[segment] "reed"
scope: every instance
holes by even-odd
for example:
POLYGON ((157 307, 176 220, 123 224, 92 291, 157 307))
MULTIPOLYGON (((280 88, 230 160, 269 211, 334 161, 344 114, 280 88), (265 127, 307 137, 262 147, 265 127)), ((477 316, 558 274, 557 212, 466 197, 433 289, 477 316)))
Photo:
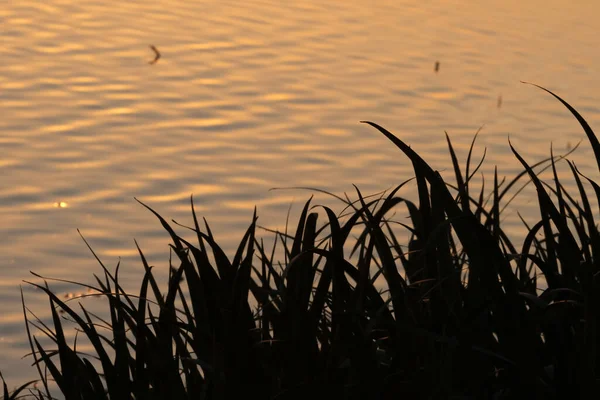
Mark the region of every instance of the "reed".
MULTIPOLYGON (((52 326, 47 326, 23 306, 33 362, 38 370, 40 388, 28 392, 40 399, 52 398, 51 381, 66 399, 230 399, 238 397, 273 399, 338 398, 352 399, 425 398, 581 398, 599 392, 600 235, 584 183, 589 183, 600 203, 600 186, 579 172, 567 159, 578 193, 567 193, 556 172, 556 162, 565 158, 553 156, 531 167, 511 144, 511 148, 524 170, 509 182, 500 182, 495 172, 491 190, 473 194, 471 183, 481 163, 471 169, 474 138, 463 170, 447 136, 456 182, 450 185, 403 141, 376 123, 366 122, 385 136, 412 161, 419 203, 398 196, 398 192, 408 181, 377 197, 363 196, 357 187, 355 200, 337 198, 345 204, 342 214, 307 201, 292 233, 277 232, 270 250, 258 236, 256 212, 234 255, 228 256, 216 242, 206 219, 201 226, 191 201, 194 240, 185 239, 165 219, 145 204, 171 236, 174 259, 164 291, 138 246, 145 273, 137 294, 126 293, 119 282, 118 269, 112 274, 99 260, 103 273, 90 288, 108 301, 107 319, 64 303, 46 284, 29 283, 48 294, 52 314, 52 326), (537 191, 540 220, 530 227, 520 248, 513 243, 501 228, 500 215, 518 181, 531 181, 537 191), (92 354, 83 353, 65 337, 65 319, 72 321, 93 350, 92 354), (406 206, 411 223, 396 220, 389 215, 406 206), (537 176, 541 168, 552 168, 553 179, 546 183, 537 176), (407 247, 398 239, 398 229, 411 234, 407 247), (33 330, 54 344, 42 346, 33 330), (547 286, 540 294, 537 289, 542 278, 547 286), (283 262, 274 259, 277 252, 284 253, 283 262)), ((600 170, 600 144, 584 118, 556 94, 542 88, 563 103, 581 124, 594 151, 600 170)), ((16 398, 28 385, 10 394, 4 385, 4 398, 16 398)))

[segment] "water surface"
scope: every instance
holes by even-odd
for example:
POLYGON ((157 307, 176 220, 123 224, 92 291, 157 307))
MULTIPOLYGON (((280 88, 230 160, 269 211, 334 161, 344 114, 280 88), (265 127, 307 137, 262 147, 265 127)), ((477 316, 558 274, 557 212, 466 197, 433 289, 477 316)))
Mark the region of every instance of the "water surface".
MULTIPOLYGON (((107 266, 113 268, 120 259, 124 286, 136 290, 141 267, 133 241, 135 237, 151 263, 164 268, 168 259, 168 236, 155 218, 134 200, 135 196, 168 218, 191 225, 189 198, 194 193, 198 214, 207 217, 219 242, 230 250, 249 223, 256 204, 262 226, 282 230, 290 203, 294 219, 310 191, 268 190, 275 187, 310 186, 341 194, 357 184, 365 194, 386 189, 412 176, 411 165, 384 137, 358 120, 376 121, 401 137, 445 175, 452 172, 443 130, 449 133, 460 158, 464 161, 474 132, 483 125, 476 149, 477 159, 487 146, 487 161, 483 169, 490 183, 494 164, 502 175, 512 176, 521 169, 508 148, 508 137, 530 163, 548 156, 551 141, 559 154, 585 137, 576 122, 552 97, 519 81, 533 81, 556 91, 580 110, 593 127, 600 129, 597 24, 589 17, 600 12, 597 2, 521 1, 361 1, 357 0, 235 1, 141 1, 23 0, 0 4, 0 110, 0 220, 0 369, 12 385, 36 374, 20 357, 28 352, 20 304, 19 286, 32 269, 40 274, 88 282, 101 270, 77 233, 78 227, 107 266), (152 44, 162 52, 162 58, 152 66, 152 44)), ((506 210, 506 227, 517 236, 522 233, 516 210, 532 221, 537 217, 534 194, 529 190, 506 210)), ((589 144, 585 143, 572 157, 583 173, 598 178, 589 144)), ((27 305, 41 317, 48 317, 46 298, 24 284, 27 305)), ((324 195, 316 195, 314 202, 342 208, 324 195)), ((64 295, 77 290, 68 284, 53 284, 64 295)), ((414 198, 411 185, 401 194, 414 198)))

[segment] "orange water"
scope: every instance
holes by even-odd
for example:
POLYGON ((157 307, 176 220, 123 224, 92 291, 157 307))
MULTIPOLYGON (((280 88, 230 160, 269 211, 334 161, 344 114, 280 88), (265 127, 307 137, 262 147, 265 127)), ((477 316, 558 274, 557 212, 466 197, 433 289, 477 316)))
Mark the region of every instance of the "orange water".
MULTIPOLYGON (((31 269, 45 275, 89 282, 100 269, 76 232, 77 227, 111 269, 121 256, 123 284, 135 290, 141 267, 132 238, 136 238, 152 264, 166 269, 168 236, 155 218, 132 198, 140 198, 167 218, 191 225, 189 195, 194 193, 198 214, 207 217, 220 243, 230 250, 250 221, 255 204, 263 226, 283 229, 289 204, 293 203, 292 222, 309 191, 268 191, 275 186, 313 186, 341 194, 356 184, 366 193, 383 190, 413 175, 408 160, 373 129, 357 122, 364 119, 376 121, 398 135, 446 175, 452 172, 443 131, 447 129, 462 161, 475 130, 485 124, 476 148, 476 161, 487 146, 486 176, 489 188, 494 164, 502 175, 512 176, 520 168, 508 148, 507 137, 531 163, 548 155, 551 141, 558 154, 585 137, 573 117, 549 95, 518 82, 522 79, 544 85, 565 97, 599 130, 598 28, 591 17, 600 11, 600 3, 571 4, 557 1, 362 1, 358 0, 236 1, 140 1, 24 0, 0 3, 0 175, 0 214, 2 233, 0 251, 0 369, 13 385, 35 374, 20 357, 27 352, 18 287, 31 269), (147 63, 155 56, 148 45, 155 45, 163 55, 155 65, 147 63)), ((506 227, 517 236, 522 233, 516 209, 532 221, 537 217, 533 193, 527 192, 506 211, 506 227)), ((572 157, 585 174, 599 176, 586 142, 572 157)), ((26 285, 27 304, 41 317, 48 318, 46 299, 26 285)), ((72 285, 54 284, 60 294, 77 291, 72 285)), ((340 207, 325 196, 317 195, 314 202, 340 207)), ((401 194, 414 198, 410 187, 401 194)))

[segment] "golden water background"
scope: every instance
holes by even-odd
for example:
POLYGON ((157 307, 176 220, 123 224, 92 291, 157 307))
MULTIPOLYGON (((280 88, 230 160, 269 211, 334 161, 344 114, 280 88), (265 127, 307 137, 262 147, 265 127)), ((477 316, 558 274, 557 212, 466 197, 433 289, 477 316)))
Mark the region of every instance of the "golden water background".
MULTIPOLYGON (((288 209, 292 203, 292 224, 310 191, 268 190, 273 187, 310 186, 353 195, 353 183, 367 194, 386 189, 412 176, 411 163, 376 131, 357 121, 372 120, 393 131, 447 177, 452 171, 443 130, 448 131, 463 164, 474 132, 484 124, 476 149, 476 161, 487 146, 486 183, 491 186, 493 166, 498 165, 500 175, 512 176, 521 169, 509 149, 507 137, 530 163, 548 156, 551 142, 559 154, 585 137, 574 118, 554 98, 519 81, 533 81, 555 91, 576 107, 593 126, 600 130, 599 30, 592 17, 600 12, 600 3, 589 1, 540 1, 397 0, 193 1, 161 0, 151 1, 24 0, 0 2, 0 369, 12 385, 36 374, 21 357, 28 352, 18 289, 31 270, 44 275, 88 282, 101 270, 75 230, 79 229, 110 269, 120 260, 124 285, 136 290, 141 267, 132 238, 136 238, 151 263, 166 269, 169 238, 156 219, 132 198, 137 197, 167 218, 191 225, 189 198, 193 192, 198 214, 207 218, 219 242, 230 251, 248 225, 256 204, 261 225, 283 230, 288 209), (161 50, 162 58, 153 66, 151 44, 161 50)), ((537 217, 534 194, 529 190, 506 211, 506 228, 517 236, 523 232, 516 211, 532 221, 537 217)), ((585 142, 571 157, 585 174, 599 178, 590 147, 585 142)), ((24 284, 28 306, 44 319, 49 315, 46 298, 24 284)), ((77 290, 72 285, 52 284, 56 291, 64 295, 77 290)), ((316 195, 314 202, 342 208, 324 195, 316 195)), ((411 185, 401 194, 414 199, 411 185)))

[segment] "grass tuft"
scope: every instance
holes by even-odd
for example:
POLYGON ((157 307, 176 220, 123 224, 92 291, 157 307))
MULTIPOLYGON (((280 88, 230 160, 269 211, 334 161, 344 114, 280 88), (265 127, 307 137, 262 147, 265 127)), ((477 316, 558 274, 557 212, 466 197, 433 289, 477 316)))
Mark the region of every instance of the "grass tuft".
MULTIPOLYGON (((144 273, 138 295, 126 293, 119 282, 118 265, 113 275, 91 250, 103 269, 94 286, 82 284, 107 301, 107 313, 103 318, 88 311, 82 304, 77 311, 51 291, 45 277, 43 284, 28 282, 48 295, 53 326, 44 325, 22 302, 32 358, 44 390, 30 391, 38 399, 51 399, 53 386, 67 399, 228 399, 241 396, 266 399, 335 398, 455 398, 504 399, 522 397, 556 399, 599 393, 600 235, 584 183, 590 184, 600 204, 600 186, 579 172, 575 164, 567 160, 577 190, 567 193, 555 166, 569 155, 554 156, 532 165, 508 142, 524 170, 509 181, 500 180, 496 169, 488 191, 483 178, 479 192, 470 187, 486 156, 472 170, 471 166, 474 137, 463 169, 447 133, 446 138, 456 182, 448 182, 400 138, 374 122, 362 121, 382 133, 411 160, 415 176, 391 190, 367 197, 355 186, 355 200, 316 189, 337 199, 344 207, 339 215, 326 206, 314 206, 309 198, 292 232, 274 232, 273 248, 268 249, 256 231, 259 226, 256 212, 231 259, 217 243, 205 219, 202 229, 190 199, 194 225, 185 229, 195 237, 187 240, 149 206, 135 199, 155 216, 170 235, 172 255, 166 287, 162 289, 136 241, 144 273), (528 232, 521 246, 516 247, 502 229, 501 213, 523 188, 516 185, 526 177, 536 187, 540 220, 530 225, 523 221, 528 232), (419 202, 411 202, 398 194, 410 183, 415 183, 419 202), (543 182, 538 175, 551 167, 552 183, 543 182), (87 342, 91 355, 80 350, 76 340, 87 342), (405 206, 409 222, 394 217, 405 206), (78 332, 71 344, 72 323, 78 332), (281 263, 274 255, 284 254, 281 263), (399 239, 408 235, 408 244, 399 239)), ((585 131, 600 166, 600 143, 583 117, 564 100, 547 89, 534 85, 554 96, 574 115, 585 131)), ((10 393, 4 383, 4 399, 13 399, 31 385, 31 381, 10 393)))

